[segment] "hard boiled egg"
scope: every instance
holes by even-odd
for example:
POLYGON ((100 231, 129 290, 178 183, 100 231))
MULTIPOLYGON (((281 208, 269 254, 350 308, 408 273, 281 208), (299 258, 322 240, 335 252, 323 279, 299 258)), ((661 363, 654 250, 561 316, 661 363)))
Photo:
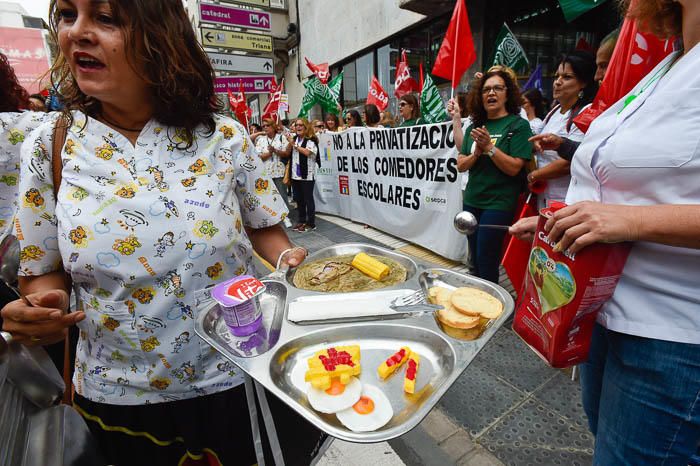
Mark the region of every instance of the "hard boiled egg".
POLYGON ((309 384, 307 394, 309 402, 314 409, 322 413, 336 413, 351 407, 359 400, 362 392, 362 383, 355 377, 351 377, 348 384, 344 385, 336 378, 332 379, 331 386, 329 389, 325 390, 318 389, 309 384))
POLYGON ((389 400, 383 392, 375 386, 366 384, 362 386, 362 391, 360 399, 351 407, 342 411, 337 412, 336 415, 343 425, 355 432, 364 432, 373 431, 385 425, 393 416, 393 410, 389 400))

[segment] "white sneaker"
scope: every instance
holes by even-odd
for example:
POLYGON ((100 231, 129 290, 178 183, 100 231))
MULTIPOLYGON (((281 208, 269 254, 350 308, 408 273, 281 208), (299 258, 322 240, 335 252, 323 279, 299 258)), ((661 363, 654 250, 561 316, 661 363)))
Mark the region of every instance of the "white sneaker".
POLYGON ((287 228, 291 228, 293 224, 292 223, 289 219, 290 218, 285 218, 283 222, 285 227, 287 228))

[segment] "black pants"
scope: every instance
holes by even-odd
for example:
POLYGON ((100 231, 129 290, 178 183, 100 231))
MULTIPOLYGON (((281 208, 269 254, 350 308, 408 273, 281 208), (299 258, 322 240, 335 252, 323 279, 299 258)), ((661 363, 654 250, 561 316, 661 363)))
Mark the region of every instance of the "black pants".
MULTIPOLYGON (((227 391, 184 400, 133 406, 111 405, 93 402, 75 393, 74 404, 85 419, 103 454, 110 465, 123 466, 168 466, 187 465, 248 466, 256 464, 256 460, 244 388, 240 385, 227 391)), ((274 420, 286 464, 290 465, 306 466, 314 459, 327 436, 300 416, 275 396, 266 391, 268 401, 274 420)), ((260 425, 266 464, 272 464, 273 460, 264 426, 260 425)))
POLYGON ((311 226, 315 226, 315 207, 314 194, 313 196, 315 180, 293 180, 292 182, 294 199, 297 203, 297 208, 299 215, 299 222, 311 226))

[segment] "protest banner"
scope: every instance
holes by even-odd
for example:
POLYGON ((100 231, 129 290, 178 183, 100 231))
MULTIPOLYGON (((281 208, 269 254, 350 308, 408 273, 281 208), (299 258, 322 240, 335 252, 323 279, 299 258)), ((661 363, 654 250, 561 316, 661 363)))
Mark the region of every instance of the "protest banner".
POLYGON ((336 215, 369 225, 405 240, 427 248, 447 258, 462 261, 466 255, 466 238, 452 227, 454 215, 462 210, 462 193, 456 159, 457 155, 451 123, 387 129, 355 128, 339 133, 319 134, 319 146, 322 163, 316 174, 315 196, 317 212, 336 215))

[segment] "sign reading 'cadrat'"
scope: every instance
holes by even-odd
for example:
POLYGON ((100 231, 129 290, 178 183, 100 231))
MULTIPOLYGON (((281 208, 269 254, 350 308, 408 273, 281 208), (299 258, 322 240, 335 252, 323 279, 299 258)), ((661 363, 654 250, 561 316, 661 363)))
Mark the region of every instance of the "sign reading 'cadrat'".
POLYGON ((208 22, 251 29, 256 29, 268 32, 271 32, 271 15, 266 12, 228 6, 200 3, 200 16, 202 22, 208 22))

